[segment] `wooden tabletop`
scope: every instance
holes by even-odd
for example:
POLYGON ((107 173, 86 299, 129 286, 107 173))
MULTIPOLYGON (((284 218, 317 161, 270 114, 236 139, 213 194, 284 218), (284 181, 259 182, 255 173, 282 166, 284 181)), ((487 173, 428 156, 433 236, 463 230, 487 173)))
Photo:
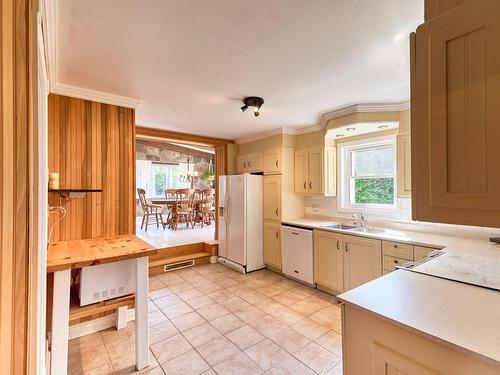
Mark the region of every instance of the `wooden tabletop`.
POLYGON ((93 265, 101 264, 142 257, 156 254, 158 250, 134 235, 119 235, 108 237, 78 240, 62 241, 51 244, 48 249, 47 262, 47 273, 69 269, 75 269, 93 265))

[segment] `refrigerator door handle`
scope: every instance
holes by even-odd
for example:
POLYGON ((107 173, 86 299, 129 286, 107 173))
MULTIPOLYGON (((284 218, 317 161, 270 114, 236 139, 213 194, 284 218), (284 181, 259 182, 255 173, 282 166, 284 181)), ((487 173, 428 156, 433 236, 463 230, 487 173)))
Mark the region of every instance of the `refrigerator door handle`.
POLYGON ((229 224, 230 220, 230 200, 226 194, 225 206, 226 208, 225 215, 226 223, 226 227, 229 224))

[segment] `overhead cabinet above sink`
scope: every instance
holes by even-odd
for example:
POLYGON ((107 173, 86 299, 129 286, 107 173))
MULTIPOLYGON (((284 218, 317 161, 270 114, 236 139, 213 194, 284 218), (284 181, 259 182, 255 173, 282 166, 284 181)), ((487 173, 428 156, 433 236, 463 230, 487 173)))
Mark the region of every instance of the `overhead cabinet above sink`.
POLYGON ((317 147, 295 150, 295 180, 294 189, 296 194, 334 196, 336 195, 336 148, 331 146, 326 146, 322 147, 317 147))

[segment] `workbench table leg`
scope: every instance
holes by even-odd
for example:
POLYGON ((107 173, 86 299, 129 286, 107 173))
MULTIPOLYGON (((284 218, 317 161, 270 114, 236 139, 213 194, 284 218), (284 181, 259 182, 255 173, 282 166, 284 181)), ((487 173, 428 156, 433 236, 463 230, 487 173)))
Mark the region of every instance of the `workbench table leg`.
POLYGON ((148 295, 149 291, 148 262, 148 257, 136 258, 136 286, 135 301, 136 333, 135 347, 136 355, 136 366, 137 370, 141 370, 149 365, 149 334, 148 311, 148 295))
POLYGON ((52 329, 51 352, 51 375, 67 375, 69 322, 70 296, 71 270, 67 270, 59 271, 54 272, 53 304, 52 313, 52 329))

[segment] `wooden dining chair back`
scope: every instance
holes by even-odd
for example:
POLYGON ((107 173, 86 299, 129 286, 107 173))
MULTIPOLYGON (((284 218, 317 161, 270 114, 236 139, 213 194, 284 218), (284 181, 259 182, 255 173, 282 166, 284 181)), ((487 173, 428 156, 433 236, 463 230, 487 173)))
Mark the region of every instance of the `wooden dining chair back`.
POLYGON ((161 223, 163 228, 163 220, 161 212, 162 208, 161 206, 152 204, 146 200, 146 191, 141 188, 137 188, 138 196, 139 196, 139 200, 143 214, 141 226, 141 230, 145 227, 146 232, 148 228, 148 224, 156 222, 157 229, 161 223))
POLYGON ((179 223, 185 223, 188 228, 190 224, 194 228, 194 214, 195 216, 194 207, 195 189, 178 189, 176 192, 176 205, 175 212, 173 212, 172 223, 170 227, 175 230, 177 229, 179 223))
POLYGON ((205 189, 201 191, 201 199, 198 208, 196 218, 196 222, 201 222, 202 228, 204 224, 210 225, 212 220, 216 221, 215 220, 215 189, 205 189))
POLYGON ((173 216, 173 214, 177 207, 176 205, 177 193, 177 189, 173 188, 169 188, 164 190, 164 192, 166 200, 167 212, 167 218, 165 222, 165 225, 171 226, 171 220, 173 216))

